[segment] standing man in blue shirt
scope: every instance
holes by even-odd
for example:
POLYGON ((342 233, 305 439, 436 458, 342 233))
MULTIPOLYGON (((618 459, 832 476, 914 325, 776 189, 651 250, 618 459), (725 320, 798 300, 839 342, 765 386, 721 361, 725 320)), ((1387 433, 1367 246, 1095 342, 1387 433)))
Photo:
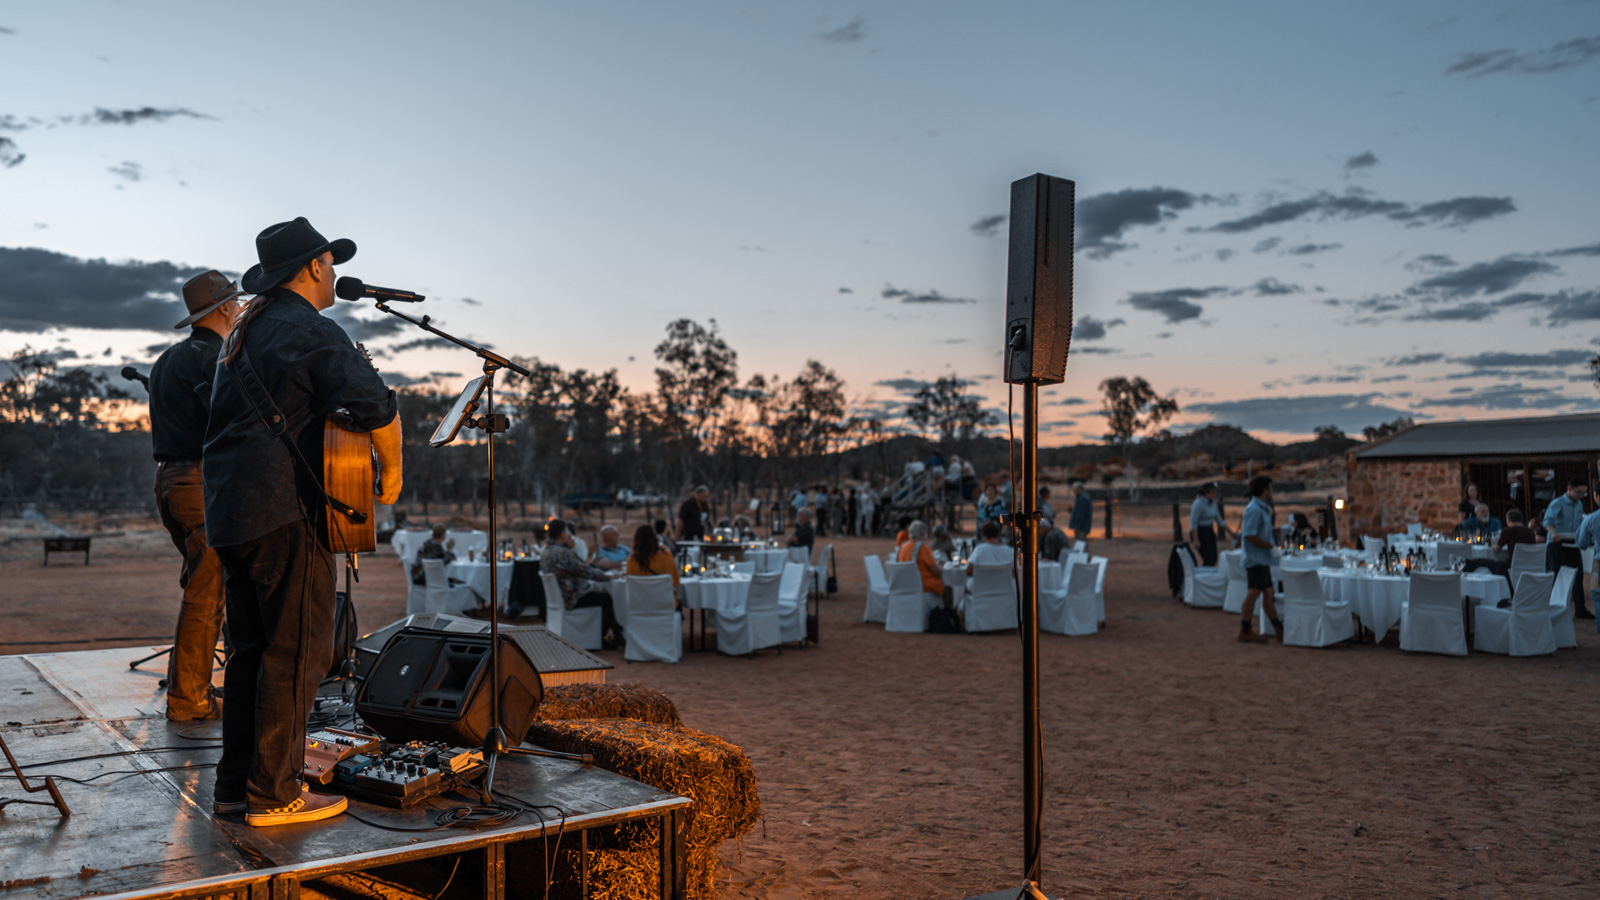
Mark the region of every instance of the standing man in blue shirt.
MULTIPOLYGON (((1600 508, 1584 517, 1579 526, 1576 542, 1581 554, 1581 550, 1593 548, 1600 553, 1600 508)), ((1600 583, 1590 593, 1591 604, 1600 609, 1600 583)))
POLYGON ((1216 567, 1218 560, 1218 536, 1225 538, 1230 534, 1216 501, 1219 488, 1214 482, 1203 485, 1192 505, 1190 521, 1190 539, 1197 544, 1203 566, 1216 567))
POLYGON ((1252 497, 1244 512, 1240 530, 1248 592, 1244 600, 1238 641, 1250 643, 1264 643, 1268 639, 1265 635, 1252 633, 1252 622, 1258 597, 1261 602, 1263 615, 1272 623, 1281 641, 1283 630, 1282 620, 1276 615, 1271 567, 1274 560, 1274 510, 1272 506, 1271 478, 1263 475, 1250 479, 1249 490, 1252 497))
POLYGON ((1093 523, 1093 502, 1083 481, 1078 479, 1071 484, 1076 494, 1068 524, 1068 528, 1072 533, 1075 542, 1083 542, 1085 546, 1093 523))
POLYGON ((1571 598, 1575 618, 1592 619, 1595 615, 1584 607, 1584 576, 1581 553, 1575 542, 1584 517, 1584 499, 1589 491, 1586 477, 1575 477, 1569 480, 1566 492, 1552 501, 1545 511, 1543 523, 1548 534, 1547 541, 1546 567, 1548 572, 1557 572, 1561 566, 1571 566, 1578 570, 1571 589, 1571 598))

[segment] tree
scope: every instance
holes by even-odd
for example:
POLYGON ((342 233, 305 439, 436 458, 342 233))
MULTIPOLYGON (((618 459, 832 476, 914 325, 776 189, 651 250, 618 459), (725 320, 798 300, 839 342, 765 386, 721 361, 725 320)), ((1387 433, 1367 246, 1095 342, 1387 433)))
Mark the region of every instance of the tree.
POLYGON ((1325 443, 1335 443, 1344 441, 1348 438, 1343 430, 1337 426, 1331 425, 1319 426, 1314 429, 1314 434, 1315 440, 1325 443))
POLYGON ((655 356, 663 365, 655 369, 663 432, 677 446, 681 480, 687 482, 691 478, 693 457, 709 438, 707 425, 721 414, 728 391, 737 384, 737 354, 718 334, 716 320, 709 320, 709 329, 685 317, 667 325, 667 336, 654 349, 655 356))
POLYGON ((993 413, 982 409, 982 397, 963 393, 963 388, 968 384, 952 373, 920 387, 905 408, 904 414, 919 430, 937 432, 939 444, 947 449, 953 441, 968 442, 983 428, 998 424, 998 419, 993 413))
POLYGON ((1119 377, 1104 380, 1100 385, 1103 396, 1103 414, 1107 420, 1108 432, 1103 436, 1106 441, 1120 447, 1123 458, 1130 460, 1129 473, 1131 480, 1135 471, 1131 465, 1131 448, 1134 438, 1141 432, 1159 427, 1180 410, 1175 399, 1158 395, 1144 378, 1136 376, 1131 379, 1119 377))
POLYGON ((791 381, 782 385, 777 393, 771 425, 771 454, 779 464, 781 477, 786 474, 791 480, 816 474, 816 467, 824 456, 833 451, 848 433, 851 423, 848 419, 843 380, 833 371, 815 360, 808 360, 800 373, 791 381))
POLYGON ((1371 442, 1386 438, 1414 426, 1414 419, 1407 417, 1399 417, 1392 421, 1376 426, 1365 426, 1362 431, 1363 437, 1366 441, 1371 442))

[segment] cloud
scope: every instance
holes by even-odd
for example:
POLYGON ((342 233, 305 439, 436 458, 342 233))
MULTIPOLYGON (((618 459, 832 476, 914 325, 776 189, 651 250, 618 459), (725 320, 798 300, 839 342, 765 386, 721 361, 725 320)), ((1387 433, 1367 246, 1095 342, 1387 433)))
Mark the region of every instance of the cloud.
POLYGON ((108 171, 129 182, 136 182, 141 180, 142 176, 142 171, 139 164, 131 161, 124 161, 120 165, 108 168, 108 171))
POLYGON ((1499 312, 1501 308, 1494 304, 1478 301, 1473 301, 1450 307, 1436 308, 1421 310, 1405 316, 1406 321, 1482 321, 1499 312))
POLYGON ((136 109, 110 110, 102 108, 96 108, 93 113, 78 117, 79 124, 114 125, 131 125, 143 122, 161 122, 173 118, 193 118, 205 120, 217 120, 214 116, 196 112, 187 108, 158 108, 146 106, 136 109))
POLYGON ((1309 197, 1276 203, 1248 216, 1223 222, 1201 230, 1222 233, 1241 233, 1311 217, 1319 220, 1336 219, 1348 220, 1372 216, 1381 216, 1416 226, 1427 224, 1463 225, 1516 211, 1511 198, 1463 197, 1415 206, 1406 203, 1379 199, 1366 192, 1353 191, 1342 195, 1320 192, 1309 197))
POLYGON ((1199 317, 1203 311, 1202 307, 1192 301, 1228 292, 1225 287, 1181 288, 1155 292, 1132 292, 1125 302, 1137 309, 1161 313, 1168 322, 1175 323, 1199 317))
POLYGON ((1494 410, 1547 410, 1568 408, 1577 405, 1578 401, 1564 396, 1548 388, 1526 388, 1519 381, 1509 384, 1497 385, 1457 395, 1420 399, 1421 405, 1494 410))
POLYGON ((1269 277, 1260 280, 1249 288, 1258 296, 1282 296, 1301 292, 1302 288, 1298 285, 1284 283, 1275 278, 1269 277))
POLYGON ((840 294, 854 294, 853 289, 849 287, 845 287, 841 286, 843 287, 839 287, 837 292, 840 294))
POLYGON ((1225 262, 1233 256, 1235 255, 1235 251, 1228 248, 1223 248, 1215 251, 1215 257, 1218 261, 1225 262))
POLYGON ((1248 431, 1265 431, 1309 434, 1317 427, 1333 424, 1347 431, 1357 431, 1366 426, 1414 414, 1378 403, 1379 393, 1357 394, 1312 395, 1293 397, 1263 397, 1240 400, 1190 404, 1184 411, 1209 416, 1212 423, 1234 425, 1248 431))
POLYGON ((984 237, 994 237, 998 235, 999 227, 1008 220, 1006 215, 992 215, 981 218, 970 226, 970 230, 975 234, 984 237))
POLYGON ((463 296, 465 297, 460 298, 460 302, 465 305, 472 306, 481 306, 483 302, 473 298, 463 296))
POLYGON ((864 39, 866 35, 866 24, 863 16, 857 15, 845 24, 836 28, 820 32, 817 36, 825 42, 837 44, 847 44, 856 43, 864 39))
POLYGON ((1079 354, 1106 355, 1111 355, 1121 352, 1121 349, 1096 346, 1080 346, 1071 348, 1071 352, 1079 354))
POLYGON ((1581 321, 1586 322, 1600 320, 1600 289, 1581 292, 1563 291, 1543 297, 1547 324, 1555 326, 1581 321))
POLYGON ((1444 353, 1432 352, 1434 353, 1423 353, 1391 358, 1385 361, 1385 366, 1409 366, 1426 364, 1438 362, 1444 359, 1444 353))
POLYGON ((7 27, 0 27, 0 34, 11 36, 17 34, 17 30, 7 27))
POLYGON ((428 383, 432 376, 418 376, 395 372, 380 372, 380 376, 386 385, 392 388, 396 388, 428 383))
POLYGON ((1298 245, 1283 252, 1287 255, 1308 255, 1336 250, 1342 247, 1341 243, 1312 244, 1311 243, 1298 245))
POLYGON ((969 304, 979 302, 974 299, 945 296, 936 290, 931 290, 925 293, 917 293, 912 291, 896 288, 892 285, 886 285, 880 295, 885 299, 899 299, 901 303, 924 304, 969 304))
POLYGON ((1600 35, 1561 42, 1543 50, 1520 53, 1507 49, 1464 53, 1445 70, 1445 74, 1475 77, 1496 73, 1545 74, 1579 66, 1600 58, 1600 35))
POLYGON ((1545 274, 1554 274, 1560 271, 1555 265, 1533 258, 1513 256, 1506 256, 1490 262, 1477 263, 1460 270, 1433 276, 1419 282, 1408 291, 1413 294, 1428 292, 1446 298, 1464 298, 1482 294, 1487 295, 1507 291, 1534 277, 1545 274))
POLYGON ((1541 353, 1485 352, 1463 357, 1451 357, 1451 362, 1475 368, 1535 367, 1563 367, 1587 363, 1594 355, 1588 350, 1553 350, 1541 353))
POLYGON ((353 305, 339 304, 330 309, 326 314, 341 326, 353 341, 367 341, 399 333, 407 324, 393 316, 383 315, 376 319, 358 317, 354 311, 360 308, 353 305))
POLYGON ((1369 150, 1357 155, 1349 157, 1345 162, 1344 167, 1346 171, 1352 171, 1376 166, 1380 160, 1369 150))
POLYGON ((1126 324, 1123 319, 1117 318, 1107 321, 1103 321, 1087 315, 1078 319, 1074 324, 1071 338, 1076 341, 1090 341, 1105 338, 1108 329, 1126 324))
POLYGON ((1143 189, 1130 189, 1099 194, 1079 200, 1076 205, 1077 248, 1086 252, 1090 258, 1103 259, 1130 246, 1120 240, 1127 229, 1137 226, 1156 225, 1176 217, 1178 212, 1189 208, 1198 202, 1209 202, 1212 198, 1170 188, 1155 187, 1143 189))
POLYGON ((1086 405, 1088 402, 1086 399, 1077 397, 1068 397, 1055 401, 1055 405, 1070 406, 1086 405))
POLYGON ((7 168, 13 168, 25 160, 27 154, 20 152, 14 140, 4 137, 0 137, 0 166, 7 168))
POLYGON ((1600 257, 1600 242, 1592 244, 1567 248, 1548 252, 1542 255, 1549 257, 1588 256, 1595 256, 1600 257))
POLYGON ((1281 238, 1274 237, 1260 240, 1253 248, 1253 252, 1260 254, 1268 252, 1274 249, 1282 243, 1281 238))
POLYGON ((187 313, 179 298, 182 282, 205 269, 171 262, 85 260, 40 248, 0 248, 0 329, 34 333, 52 328, 137 329, 167 331, 187 313))
POLYGON ((1439 254, 1424 254, 1405 264, 1406 269, 1414 271, 1427 269, 1448 268, 1454 268, 1458 265, 1453 258, 1447 255, 1439 254))
POLYGON ((913 393, 927 386, 928 382, 922 380, 906 378, 885 379, 874 382, 875 386, 883 386, 902 393, 913 393))

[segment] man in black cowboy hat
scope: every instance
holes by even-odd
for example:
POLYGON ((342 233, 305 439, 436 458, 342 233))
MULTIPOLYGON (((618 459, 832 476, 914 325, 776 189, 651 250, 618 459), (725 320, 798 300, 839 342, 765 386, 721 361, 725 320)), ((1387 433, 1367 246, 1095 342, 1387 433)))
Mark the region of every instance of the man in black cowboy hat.
POLYGON ((250 825, 288 824, 330 817, 344 810, 344 798, 302 792, 306 722, 317 688, 333 662, 334 560, 323 538, 327 502, 320 486, 324 421, 338 409, 346 430, 370 432, 382 469, 378 503, 393 504, 401 488, 400 426, 394 394, 337 323, 320 314, 334 303, 334 266, 352 258, 356 245, 347 239, 327 241, 303 217, 266 228, 256 239, 259 262, 242 277, 243 288, 257 295, 222 348, 216 369, 203 460, 206 532, 224 567, 230 637, 235 650, 227 666, 223 715, 223 753, 218 765, 213 807, 217 813, 245 812, 250 825))
POLYGON ((157 470, 154 487, 159 515, 183 558, 179 582, 184 593, 168 667, 167 716, 172 722, 211 719, 220 714, 220 705, 212 698, 212 656, 222 623, 224 597, 222 568, 216 553, 207 544, 204 526, 204 504, 200 466, 216 358, 241 311, 239 286, 213 269, 191 278, 183 287, 183 299, 190 314, 173 328, 190 327, 190 336, 164 351, 151 369, 149 382, 151 435, 157 470))

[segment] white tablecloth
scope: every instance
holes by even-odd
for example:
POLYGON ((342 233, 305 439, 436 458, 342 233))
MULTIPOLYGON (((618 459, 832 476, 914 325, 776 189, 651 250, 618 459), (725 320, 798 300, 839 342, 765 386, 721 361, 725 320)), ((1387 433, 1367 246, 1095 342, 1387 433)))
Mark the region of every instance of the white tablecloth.
POLYGON ((703 609, 736 616, 743 614, 752 581, 749 576, 735 574, 728 577, 686 577, 681 580, 684 596, 685 609, 703 609))
MULTIPOLYGON (((489 564, 485 562, 475 562, 455 561, 446 566, 446 576, 468 586, 482 603, 488 601, 490 583, 489 564)), ((510 561, 503 561, 498 564, 498 606, 503 606, 509 590, 514 564, 510 561)))
MULTIPOLYGON (((1372 631, 1376 640, 1382 640, 1387 631, 1399 625, 1403 606, 1409 595, 1409 579, 1405 576, 1376 574, 1356 569, 1323 569, 1318 571, 1325 600, 1345 600, 1350 602, 1353 613, 1361 619, 1362 625, 1372 631)), ((1462 592, 1475 605, 1492 605, 1511 596, 1509 587, 1504 577, 1486 572, 1475 572, 1462 574, 1462 592)))
POLYGON ((431 532, 425 529, 419 529, 413 530, 404 529, 395 531, 390 542, 399 557, 408 564, 414 563, 417 552, 430 536, 431 532))

